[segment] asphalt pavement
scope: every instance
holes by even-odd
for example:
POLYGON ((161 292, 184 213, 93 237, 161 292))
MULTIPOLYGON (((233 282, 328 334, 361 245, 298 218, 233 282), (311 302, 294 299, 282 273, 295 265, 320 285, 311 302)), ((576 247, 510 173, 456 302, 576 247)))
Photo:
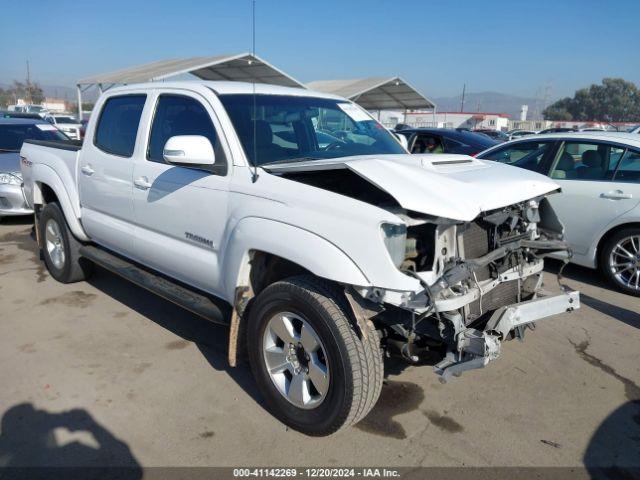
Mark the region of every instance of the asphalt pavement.
MULTIPOLYGON (((366 419, 354 427, 328 438, 310 438, 288 429, 266 411, 246 364, 231 369, 226 362, 227 330, 207 322, 101 269, 87 282, 65 285, 53 281, 39 260, 28 219, 3 219, 0 225, 0 465, 247 466, 325 465, 452 466, 640 466, 640 299, 610 290, 594 271, 571 266, 566 270, 567 284, 582 292, 582 310, 540 322, 535 332, 528 331, 524 342, 505 342, 501 358, 483 370, 469 372, 443 385, 428 366, 410 366, 391 359, 380 401, 366 419)), ((544 286, 552 291, 558 289, 554 274, 559 264, 550 262, 544 286)))

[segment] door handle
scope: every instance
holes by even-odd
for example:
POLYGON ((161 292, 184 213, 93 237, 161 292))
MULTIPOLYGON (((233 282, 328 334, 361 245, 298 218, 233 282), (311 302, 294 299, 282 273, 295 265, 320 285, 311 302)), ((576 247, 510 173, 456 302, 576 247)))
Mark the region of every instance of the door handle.
POLYGON ((148 180, 148 179, 145 175, 134 180, 134 185, 138 188, 144 190, 145 190, 149 189, 152 185, 148 180))
POLYGON ((625 199, 632 199, 634 195, 625 193, 621 190, 613 190, 615 191, 611 191, 604 193, 603 193, 599 196, 602 198, 618 200, 625 199))
POLYGON ((93 175, 96 172, 92 168, 90 164, 88 164, 81 167, 81 171, 84 175, 89 176, 93 175))

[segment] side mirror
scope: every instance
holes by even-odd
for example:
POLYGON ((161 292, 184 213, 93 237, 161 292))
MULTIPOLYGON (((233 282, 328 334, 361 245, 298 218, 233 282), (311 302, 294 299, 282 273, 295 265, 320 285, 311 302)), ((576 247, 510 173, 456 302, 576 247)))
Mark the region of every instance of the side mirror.
POLYGON ((215 156, 213 148, 210 141, 206 137, 197 135, 180 135, 171 137, 167 141, 163 150, 163 157, 166 162, 175 165, 190 166, 215 165, 215 156))
POLYGON ((394 133, 394 134, 397 138, 399 142, 403 147, 406 150, 408 150, 409 146, 407 137, 404 135, 396 133, 394 133))

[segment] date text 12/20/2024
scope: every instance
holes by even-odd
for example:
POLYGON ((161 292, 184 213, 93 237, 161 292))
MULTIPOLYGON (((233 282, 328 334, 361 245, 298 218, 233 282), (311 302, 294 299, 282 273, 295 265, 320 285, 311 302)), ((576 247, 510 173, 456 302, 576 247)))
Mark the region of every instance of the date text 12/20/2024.
POLYGON ((399 471, 395 469, 381 468, 306 468, 302 469, 290 468, 237 468, 233 470, 233 477, 237 478, 264 477, 289 478, 299 477, 304 478, 352 478, 356 477, 367 478, 396 478, 400 477, 399 471))

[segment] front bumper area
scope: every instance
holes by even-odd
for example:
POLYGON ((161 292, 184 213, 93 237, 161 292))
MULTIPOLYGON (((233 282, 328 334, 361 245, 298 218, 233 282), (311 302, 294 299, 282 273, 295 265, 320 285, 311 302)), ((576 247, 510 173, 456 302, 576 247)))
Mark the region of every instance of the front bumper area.
POLYGON ((501 344, 513 332, 515 336, 522 338, 525 327, 545 318, 580 308, 580 299, 578 291, 567 290, 559 295, 538 298, 504 307, 495 311, 487 323, 483 331, 468 327, 457 334, 457 350, 448 352, 443 360, 433 368, 443 381, 448 381, 453 375, 457 376, 464 371, 483 367, 500 356, 501 344))
POLYGON ((5 216, 10 216, 29 215, 33 213, 33 210, 27 205, 26 200, 20 185, 14 185, 0 184, 0 217, 5 216))

